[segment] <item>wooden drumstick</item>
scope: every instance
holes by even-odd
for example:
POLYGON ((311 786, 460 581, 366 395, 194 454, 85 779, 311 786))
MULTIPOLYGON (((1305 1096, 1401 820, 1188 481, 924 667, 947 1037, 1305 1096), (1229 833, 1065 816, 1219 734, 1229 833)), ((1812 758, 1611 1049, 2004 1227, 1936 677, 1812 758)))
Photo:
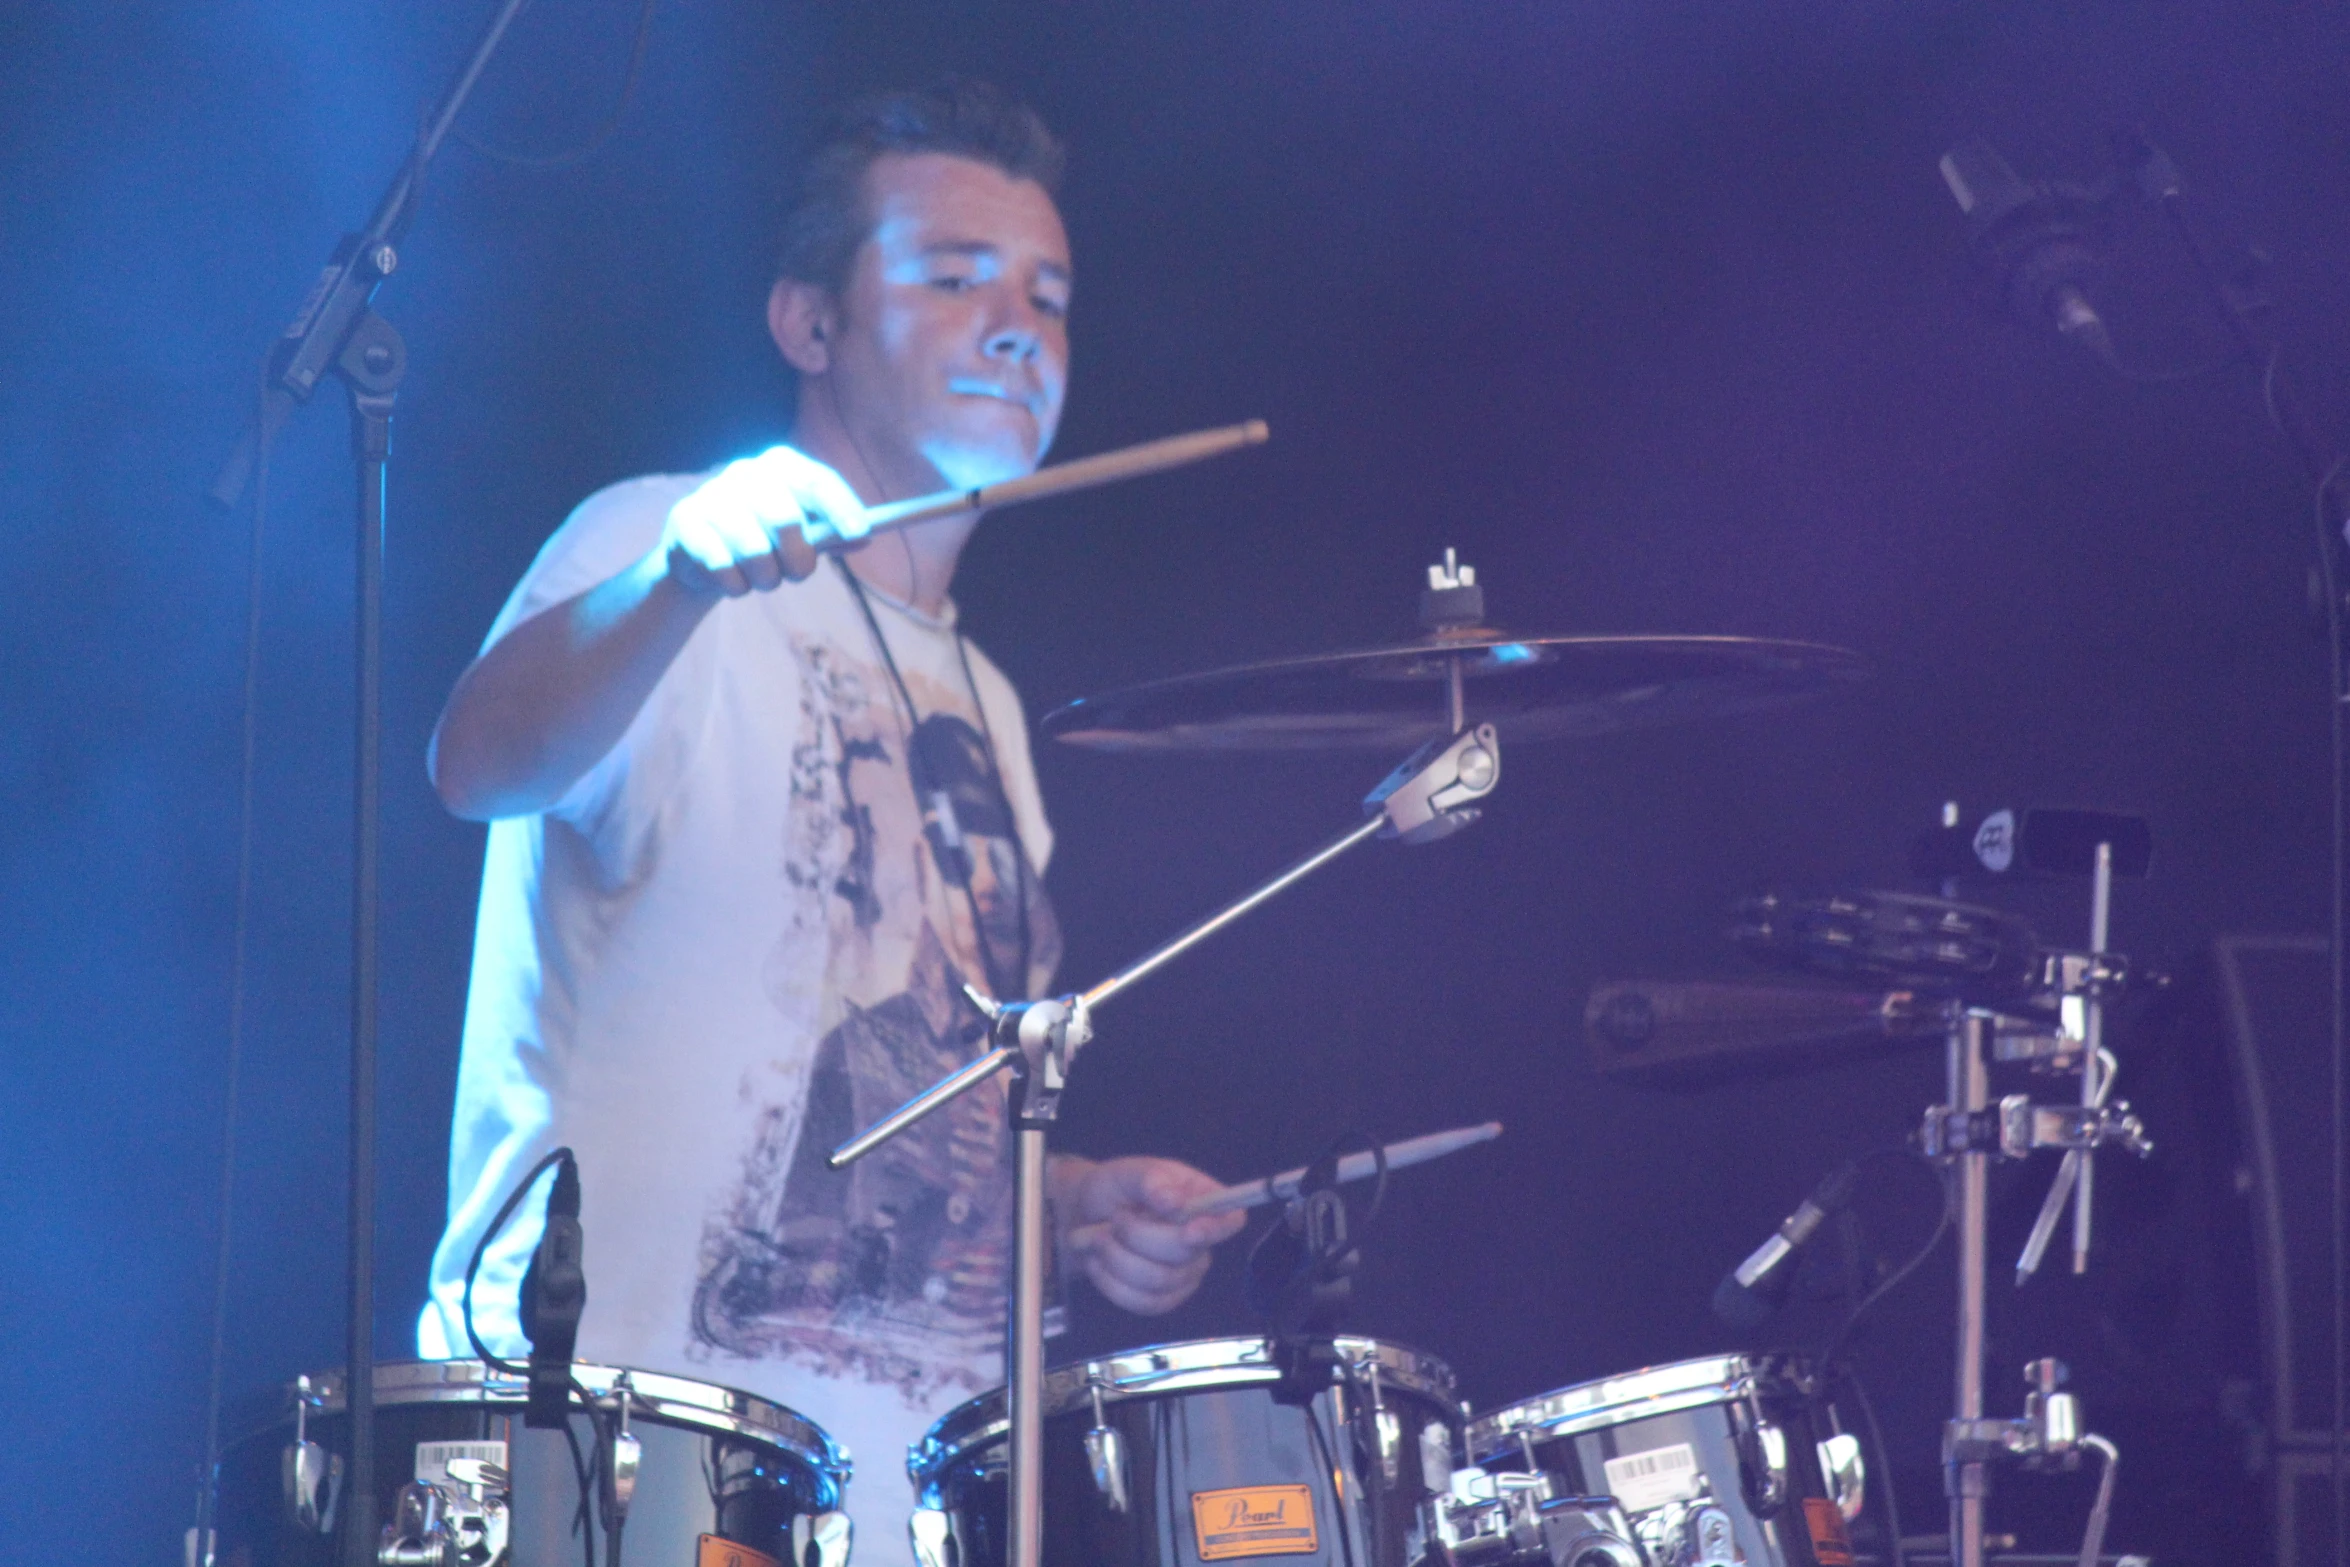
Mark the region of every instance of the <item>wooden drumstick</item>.
POLYGON ((1020 503, 1136 477, 1208 459, 1265 442, 1270 430, 1262 419, 1244 423, 1160 439, 1056 465, 1016 479, 970 489, 948 491, 873 507, 866 515, 871 532, 962 513, 1020 503))
MULTIPOLYGON (((1306 1173, 1304 1167, 1232 1186, 1192 1201, 1180 1216, 1185 1220, 1213 1214, 1256 1207, 1295 1196, 1306 1173)), ((1496 1121, 1427 1134, 1385 1145, 1386 1166, 1391 1171, 1432 1160, 1499 1137, 1503 1125, 1496 1121)), ((1341 1182, 1363 1179, 1376 1173, 1377 1161, 1369 1151, 1347 1154, 1337 1161, 1336 1179, 1341 1182)))

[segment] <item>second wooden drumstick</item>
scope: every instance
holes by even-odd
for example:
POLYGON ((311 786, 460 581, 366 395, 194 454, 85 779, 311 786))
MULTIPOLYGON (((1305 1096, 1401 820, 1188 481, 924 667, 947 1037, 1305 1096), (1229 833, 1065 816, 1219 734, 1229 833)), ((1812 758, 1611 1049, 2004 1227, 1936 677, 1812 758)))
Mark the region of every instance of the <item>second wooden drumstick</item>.
MULTIPOLYGON (((1256 1207, 1295 1196, 1306 1173, 1304 1167, 1232 1186, 1195 1200, 1182 1211, 1184 1220, 1212 1214, 1256 1207)), ((1499 1137, 1503 1125, 1497 1121, 1432 1133, 1384 1145, 1387 1168, 1391 1171, 1438 1158, 1499 1137)), ((1369 1151, 1345 1155, 1337 1161, 1336 1179, 1341 1182, 1363 1179, 1375 1174, 1378 1162, 1369 1151)))

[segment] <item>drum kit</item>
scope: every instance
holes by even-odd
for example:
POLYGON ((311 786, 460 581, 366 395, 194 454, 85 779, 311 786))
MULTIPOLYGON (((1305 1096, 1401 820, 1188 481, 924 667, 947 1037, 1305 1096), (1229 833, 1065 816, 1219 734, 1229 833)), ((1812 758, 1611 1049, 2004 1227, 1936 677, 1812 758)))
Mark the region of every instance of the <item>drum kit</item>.
MULTIPOLYGON (((1473 1412, 1443 1362, 1415 1349, 1338 1331, 1355 1253, 1335 1187, 1498 1135, 1488 1123, 1229 1187, 1200 1210, 1280 1203, 1283 1215, 1250 1267, 1270 1321, 1261 1335, 1149 1346, 1057 1368, 1044 1363, 1044 1149, 1071 1054, 1113 997, 1343 853, 1375 837, 1422 844, 1465 828, 1499 782, 1502 744, 1601 734, 1797 703, 1866 677, 1861 656, 1811 643, 1726 637, 1516 635, 1488 627, 1476 572, 1448 551, 1420 596, 1420 634, 1391 644, 1181 676, 1070 704, 1041 725, 1058 742, 1117 752, 1409 749, 1405 761, 1362 801, 1362 821, 1207 920, 1087 990, 1044 1001, 980 1004, 992 1019, 988 1050, 832 1153, 839 1169, 977 1084, 1006 1073, 1014 1137, 1015 1240, 1006 1385, 947 1413, 907 1454, 913 1552, 923 1567, 1181 1567, 1258 1558, 1378 1567, 1905 1567, 1898 1530, 1864 1551, 1865 1465, 1817 1357, 1731 1353, 1632 1371, 1473 1412)), ((1927 1110, 1914 1146, 1943 1169, 1959 1251, 1958 1370, 1944 1446, 1952 1529, 1918 1554, 1983 1567, 1988 1479, 1996 1464, 2067 1468, 2102 1457, 2099 1499, 2078 1561, 2096 1567, 2115 1469, 2113 1444, 2086 1431, 2056 1362, 2036 1362, 2023 1416, 1987 1417, 1983 1389, 1988 1166, 2048 1147, 2065 1155, 2024 1267, 2029 1270, 2070 1204, 2078 1268, 2089 1240, 2090 1153, 2109 1141, 2145 1153, 2145 1132, 2112 1089, 2101 1015, 2130 973, 2104 940, 2113 876, 2144 871, 2143 824, 2080 813, 1998 814, 1970 834, 1951 812, 1941 833, 1991 869, 2086 870, 2094 886, 2089 947, 2057 951, 1996 910, 1891 893, 1773 894, 1741 907, 1737 937, 1752 956, 1806 973, 1807 985, 1607 986, 1592 1001, 1595 1054, 1706 1063, 1728 1051, 1778 1059, 1840 1039, 1942 1036, 1950 1059, 1948 1101, 1927 1110), (2078 1094, 2060 1105, 1988 1094, 1993 1062, 2079 1077, 2078 1094)), ((402 1461, 372 1485, 380 1535, 358 1542, 339 1503, 350 1434, 342 1375, 306 1376, 226 1447, 214 1472, 215 1549, 204 1558, 238 1567, 550 1567, 583 1556, 685 1567, 841 1567, 853 1558, 842 1502, 849 1456, 810 1419, 744 1392, 626 1367, 565 1366, 595 1430, 585 1454, 570 1426, 532 1427, 532 1379, 518 1367, 459 1361, 382 1363, 372 1369, 375 1445, 402 1461)), ((1028 499, 1255 444, 1252 424, 1086 460, 1001 488, 904 504, 887 523, 1028 499)), ((1734 1277, 1752 1287, 1822 1222, 1810 1202, 1734 1277)), ((855 1485, 893 1485, 887 1462, 855 1485)))

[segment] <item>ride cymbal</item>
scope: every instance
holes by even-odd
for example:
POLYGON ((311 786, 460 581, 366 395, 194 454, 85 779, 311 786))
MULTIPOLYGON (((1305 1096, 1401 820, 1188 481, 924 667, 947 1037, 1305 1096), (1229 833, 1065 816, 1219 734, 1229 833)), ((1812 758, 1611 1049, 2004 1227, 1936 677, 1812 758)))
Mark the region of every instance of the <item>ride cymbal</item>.
POLYGON ((1868 660, 1849 650, 1805 642, 1725 636, 1521 636, 1481 627, 1437 632, 1387 646, 1281 658, 1155 681, 1070 703, 1045 717, 1041 732, 1060 742, 1109 752, 1405 749, 1448 728, 1448 684, 1458 666, 1466 722, 1494 722, 1505 742, 1581 738, 1762 710, 1808 699, 1869 675, 1868 660))

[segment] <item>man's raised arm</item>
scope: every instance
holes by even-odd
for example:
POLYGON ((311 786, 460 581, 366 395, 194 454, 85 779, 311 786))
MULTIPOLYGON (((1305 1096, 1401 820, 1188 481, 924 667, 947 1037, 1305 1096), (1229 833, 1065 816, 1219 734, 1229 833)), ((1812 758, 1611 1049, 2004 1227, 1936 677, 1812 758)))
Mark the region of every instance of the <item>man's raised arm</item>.
POLYGON ((550 807, 615 746, 701 620, 718 601, 804 579, 817 568, 820 546, 863 536, 865 507, 836 471, 786 446, 730 465, 672 507, 657 547, 613 577, 510 628, 461 675, 435 728, 426 761, 435 789, 450 812, 473 821, 532 814, 550 807))

